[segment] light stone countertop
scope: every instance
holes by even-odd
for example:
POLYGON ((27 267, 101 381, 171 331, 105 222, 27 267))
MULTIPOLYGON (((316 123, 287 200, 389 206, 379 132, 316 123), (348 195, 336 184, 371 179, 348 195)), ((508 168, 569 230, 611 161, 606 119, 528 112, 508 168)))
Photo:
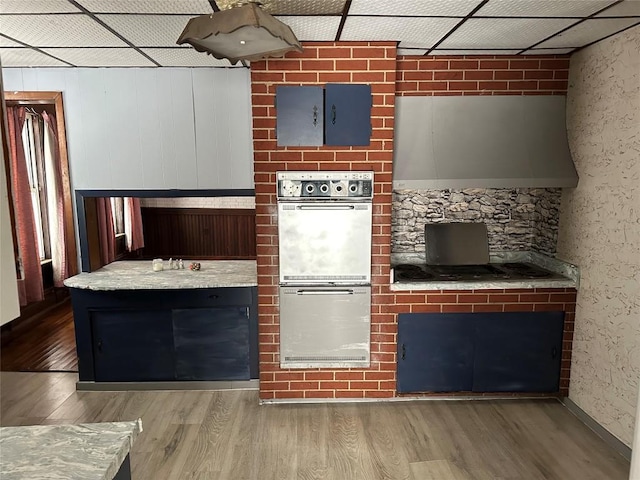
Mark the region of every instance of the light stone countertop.
POLYGON ((73 480, 111 480, 118 472, 123 462, 129 453, 135 439, 142 430, 142 421, 82 424, 76 425, 51 425, 8 427, 0 427, 0 477, 4 480, 54 480, 58 479, 73 480))
MULTIPOLYGON (((393 271, 391 272, 390 285, 390 291, 406 291, 417 290, 422 291, 510 289, 557 288, 579 288, 579 273, 578 268, 571 264, 534 252, 497 252, 490 255, 490 262, 495 263, 518 262, 528 262, 554 272, 552 277, 540 279, 508 280, 453 281, 397 282, 393 283, 393 271)), ((401 263, 410 263, 419 264, 425 262, 425 252, 417 253, 392 253, 391 257, 392 267, 401 263)))
POLYGON ((192 260, 184 261, 185 269, 179 270, 168 270, 168 259, 164 263, 165 271, 153 272, 151 260, 134 260, 113 262, 94 272, 82 273, 66 279, 64 283, 66 287, 100 291, 129 290, 182 289, 196 289, 230 287, 249 287, 257 285, 257 269, 255 260, 236 260, 200 261, 202 268, 198 271, 191 271, 188 267, 192 260))

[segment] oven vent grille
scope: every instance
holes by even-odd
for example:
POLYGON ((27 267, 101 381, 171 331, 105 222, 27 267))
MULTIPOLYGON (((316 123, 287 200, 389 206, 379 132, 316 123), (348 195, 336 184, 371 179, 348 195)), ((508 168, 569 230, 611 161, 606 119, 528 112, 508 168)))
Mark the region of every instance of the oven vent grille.
POLYGON ((285 361, 288 362, 336 362, 359 361, 367 361, 367 356, 285 356, 285 361))

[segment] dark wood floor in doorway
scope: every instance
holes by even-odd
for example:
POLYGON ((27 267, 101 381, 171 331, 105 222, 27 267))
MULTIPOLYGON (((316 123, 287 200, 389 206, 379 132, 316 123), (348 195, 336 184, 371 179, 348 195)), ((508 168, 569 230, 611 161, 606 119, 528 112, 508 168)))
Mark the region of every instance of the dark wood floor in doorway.
POLYGON ((64 372, 77 372, 78 368, 73 317, 71 302, 67 300, 40 319, 35 321, 30 325, 10 333, 10 340, 3 345, 0 354, 0 370, 12 372, 45 372, 49 371, 64 372))

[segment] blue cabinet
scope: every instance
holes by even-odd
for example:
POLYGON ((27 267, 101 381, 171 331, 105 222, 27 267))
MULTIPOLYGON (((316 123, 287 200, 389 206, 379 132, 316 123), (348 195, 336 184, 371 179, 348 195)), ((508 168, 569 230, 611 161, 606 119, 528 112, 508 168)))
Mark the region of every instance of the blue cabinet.
POLYGON ((400 314, 398 320, 398 361, 397 388, 400 393, 425 391, 438 392, 470 391, 477 392, 557 392, 559 388, 564 312, 517 312, 512 313, 438 314, 400 314))
POLYGON ((317 86, 278 86, 276 92, 276 127, 277 145, 282 146, 318 146, 322 145, 343 146, 366 146, 370 145, 372 99, 370 86, 359 84, 327 84, 325 88, 317 86))
POLYGON ((424 314, 400 314, 398 320, 398 371, 397 384, 398 392, 433 391, 437 392, 448 391, 468 391, 472 389, 473 375, 474 341, 471 319, 463 317, 452 318, 447 316, 424 314))
POLYGON ((371 114, 372 102, 371 89, 370 85, 350 84, 327 84, 325 88, 325 144, 336 146, 366 146, 370 145, 371 129, 371 114))
POLYGON ((279 146, 321 146, 323 142, 323 125, 324 99, 322 87, 308 86, 278 86, 276 92, 276 108, 277 112, 276 125, 277 142, 279 146))
POLYGON ((213 381, 244 380, 258 378, 257 294, 255 287, 231 287, 227 288, 179 290, 147 290, 97 291, 71 289, 79 364, 79 381, 111 382, 207 380, 213 381))

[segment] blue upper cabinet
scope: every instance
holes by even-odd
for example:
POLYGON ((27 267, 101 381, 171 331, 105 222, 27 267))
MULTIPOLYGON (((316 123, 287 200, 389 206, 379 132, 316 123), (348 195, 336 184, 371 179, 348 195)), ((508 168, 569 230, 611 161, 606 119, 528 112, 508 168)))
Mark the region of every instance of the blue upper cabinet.
POLYGON ((372 98, 370 85, 350 84, 327 84, 325 90, 325 144, 337 146, 366 146, 370 145, 371 129, 371 116, 372 98))
POLYGON ((323 88, 312 86, 278 86, 276 90, 276 106, 277 116, 276 125, 277 145, 282 146, 321 146, 323 142, 323 88))

